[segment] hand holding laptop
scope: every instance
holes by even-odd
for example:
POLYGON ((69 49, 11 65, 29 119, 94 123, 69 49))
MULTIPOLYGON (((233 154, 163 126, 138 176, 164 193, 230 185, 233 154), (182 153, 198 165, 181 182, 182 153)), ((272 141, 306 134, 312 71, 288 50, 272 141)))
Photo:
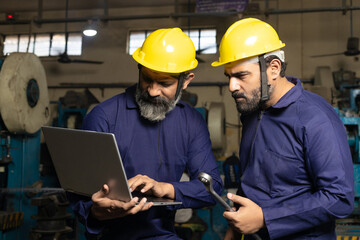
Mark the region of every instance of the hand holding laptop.
POLYGON ((145 198, 141 199, 141 200, 137 205, 138 199, 139 201, 138 197, 134 197, 131 201, 125 202, 108 198, 108 194, 111 192, 108 185, 104 184, 102 188, 97 192, 92 195, 93 205, 91 209, 91 212, 94 217, 99 220, 105 220, 117 218, 135 214, 141 211, 145 211, 152 207, 153 203, 152 202, 146 203, 147 199, 145 198))
POLYGON ((165 197, 170 199, 174 199, 175 197, 175 191, 173 185, 169 183, 162 182, 158 182, 145 175, 144 175, 139 174, 134 177, 130 179, 129 179, 128 183, 131 191, 132 192, 136 190, 146 195, 150 195, 161 198, 165 197))
MULTIPOLYGON (((92 214, 96 219, 101 220, 105 220, 122 217, 135 214, 141 211, 145 211, 153 206, 153 202, 148 202, 146 197, 142 198, 138 203, 139 197, 135 197, 128 202, 125 202, 117 200, 113 200, 108 197, 110 191, 110 187, 106 184, 104 184, 101 190, 92 195, 93 205, 91 209, 92 214)), ((174 199, 175 193, 173 185, 169 183, 162 182, 158 182, 145 175, 138 174, 134 177, 128 180, 128 184, 130 188, 131 192, 138 191, 145 195, 151 195, 157 197, 166 197, 170 199, 174 199)))

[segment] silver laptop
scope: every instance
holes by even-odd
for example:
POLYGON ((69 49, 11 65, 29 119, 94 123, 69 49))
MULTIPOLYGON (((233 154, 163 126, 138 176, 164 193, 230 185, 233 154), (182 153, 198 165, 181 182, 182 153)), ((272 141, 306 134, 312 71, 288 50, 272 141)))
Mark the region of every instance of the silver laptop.
MULTIPOLYGON (((109 198, 119 200, 126 202, 130 201, 133 197, 128 185, 126 174, 123 165, 114 134, 100 132, 53 127, 42 127, 42 131, 61 186, 64 190, 86 196, 90 196, 101 189, 104 184, 108 184, 110 188, 109 198)), ((149 202, 154 202, 154 206, 175 205, 183 203, 177 202, 171 199, 163 198, 157 198, 145 195, 149 202)))

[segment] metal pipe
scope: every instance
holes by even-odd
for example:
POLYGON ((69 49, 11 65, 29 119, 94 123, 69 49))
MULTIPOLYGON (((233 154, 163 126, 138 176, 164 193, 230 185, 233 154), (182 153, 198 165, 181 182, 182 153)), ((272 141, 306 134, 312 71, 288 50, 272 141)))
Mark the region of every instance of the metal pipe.
MULTIPOLYGON (((111 88, 126 88, 131 86, 135 84, 136 83, 61 83, 60 85, 56 86, 48 86, 48 89, 61 89, 82 88, 96 88, 100 89, 111 88)), ((189 85, 189 86, 196 87, 223 87, 228 86, 229 82, 198 82, 192 83, 192 81, 189 85)), ((304 83, 313 83, 313 79, 302 79, 301 82, 304 83)))
MULTIPOLYGON (((242 12, 231 11, 227 12, 210 12, 188 13, 183 13, 161 14, 140 15, 128 16, 116 16, 112 17, 110 16, 83 18, 72 18, 64 19, 66 18, 54 19, 38 19, 33 20, 35 24, 63 23, 68 22, 86 22, 89 20, 115 21, 131 20, 148 19, 169 18, 192 17, 211 17, 209 16, 218 17, 222 17, 233 16, 244 13, 242 12)), ((323 12, 328 12, 341 11, 343 12, 356 10, 360 10, 360 6, 353 6, 355 7, 331 8, 322 8, 304 9, 272 10, 268 10, 264 12, 265 15, 288 14, 304 13, 323 12)), ((11 22, 7 21, 0 21, 0 25, 23 24, 27 24, 31 23, 31 20, 16 20, 11 22)))
POLYGON ((43 11, 43 1, 42 0, 38 0, 38 19, 42 19, 43 15, 42 13, 43 11))
MULTIPOLYGON (((354 12, 350 11, 350 37, 353 37, 353 13, 354 12)), ((352 0, 350 0, 350 8, 352 5, 352 0)))
POLYGON ((218 17, 225 17, 229 16, 236 15, 239 13, 235 11, 229 11, 227 12, 211 12, 189 13, 182 13, 160 14, 139 15, 117 16, 107 16, 109 17, 104 16, 88 18, 70 18, 66 19, 62 18, 58 19, 48 19, 35 20, 33 21, 37 24, 52 23, 75 22, 86 22, 89 20, 115 21, 129 20, 146 19, 168 18, 191 17, 207 17, 211 16, 218 17))
POLYGON ((107 13, 109 13, 108 4, 108 0, 104 0, 104 16, 107 17, 110 15, 107 13))
MULTIPOLYGON (((348 0, 342 0, 342 7, 345 8, 346 6, 346 1, 348 0)), ((344 16, 346 14, 346 10, 344 10, 343 13, 344 16)))
MULTIPOLYGON (((57 86, 48 86, 49 89, 58 89, 79 88, 97 88, 101 89, 110 88, 126 88, 135 84, 135 83, 84 83, 61 83, 61 85, 57 86)), ((200 87, 207 87, 212 86, 219 87, 228 86, 229 82, 204 82, 202 83, 190 83, 189 86, 200 87)))
MULTIPOLYGON (((131 20, 148 19, 168 18, 195 17, 218 17, 237 16, 238 14, 242 14, 246 15, 246 12, 229 11, 225 12, 199 12, 193 13, 189 12, 181 13, 159 14, 139 15, 117 16, 110 16, 79 18, 75 18, 41 19, 33 19, 34 23, 39 24, 55 23, 76 22, 86 22, 89 20, 115 21, 131 20)), ((259 12, 259 14, 271 15, 282 14, 310 13, 319 12, 330 12, 341 11, 344 13, 348 11, 360 10, 360 6, 354 6, 348 7, 344 6, 339 8, 321 8, 299 9, 287 9, 281 10, 267 9, 263 12, 259 12)), ((27 24, 31 23, 31 20, 16 20, 14 21, 0 21, 0 25, 23 24, 27 24)))
POLYGON ((19 25, 23 25, 21 24, 25 25, 30 24, 33 22, 30 20, 17 20, 13 21, 0 21, 0 25, 14 25, 12 24, 19 25))
POLYGON ((48 86, 48 89, 62 89, 81 88, 97 88, 101 89, 110 88, 126 88, 130 86, 136 84, 134 83, 92 83, 79 83, 75 84, 71 83, 62 83, 61 85, 55 86, 48 86))
POLYGON ((178 0, 175 0, 174 5, 174 9, 175 13, 178 13, 179 11, 179 5, 178 0))
POLYGON ((265 12, 268 12, 269 8, 269 0, 265 0, 265 12))

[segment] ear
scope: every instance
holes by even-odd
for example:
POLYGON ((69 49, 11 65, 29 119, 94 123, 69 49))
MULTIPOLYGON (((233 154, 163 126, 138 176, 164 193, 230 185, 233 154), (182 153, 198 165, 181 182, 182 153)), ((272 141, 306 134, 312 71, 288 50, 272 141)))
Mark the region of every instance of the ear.
POLYGON ((188 85, 195 76, 194 73, 189 73, 188 78, 184 80, 183 87, 182 89, 185 90, 186 89, 188 85))
POLYGON ((271 79, 275 80, 276 79, 280 76, 281 68, 281 61, 278 59, 273 59, 270 63, 270 65, 268 69, 270 70, 270 73, 271 79))

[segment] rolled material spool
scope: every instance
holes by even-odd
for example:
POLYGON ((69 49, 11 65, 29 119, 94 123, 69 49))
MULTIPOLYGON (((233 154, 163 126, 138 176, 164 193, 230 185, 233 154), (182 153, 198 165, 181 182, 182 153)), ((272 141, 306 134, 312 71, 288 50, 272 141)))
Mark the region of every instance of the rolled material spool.
POLYGON ((6 127, 10 132, 22 134, 23 133, 35 133, 45 124, 49 121, 50 113, 48 91, 45 72, 40 60, 37 56, 31 53, 12 53, 6 57, 0 72, 0 113, 6 127))
POLYGON ((208 113, 208 126, 210 134, 210 138, 212 143, 212 149, 217 150, 221 150, 221 151, 225 150, 226 145, 225 126, 225 107, 223 103, 216 102, 212 102, 210 105, 208 113))

